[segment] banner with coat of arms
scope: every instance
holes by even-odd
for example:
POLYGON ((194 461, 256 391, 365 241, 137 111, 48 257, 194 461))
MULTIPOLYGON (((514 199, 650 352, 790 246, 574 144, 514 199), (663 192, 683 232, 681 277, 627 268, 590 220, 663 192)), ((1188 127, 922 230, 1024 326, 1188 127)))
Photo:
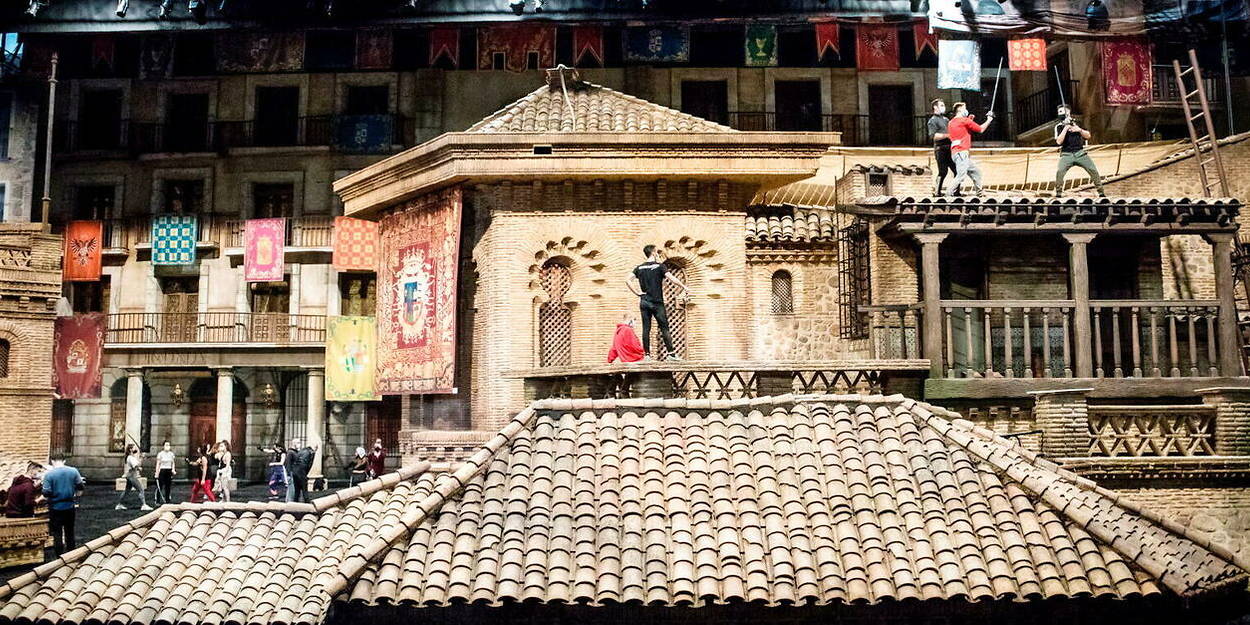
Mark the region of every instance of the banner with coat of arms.
POLYGON ((101 313, 87 313, 64 317, 56 317, 54 324, 54 354, 53 371, 55 392, 60 399, 100 398, 102 388, 102 353, 105 331, 105 315, 101 313))
POLYGON ((380 399, 376 387, 375 355, 376 351, 376 325, 373 317, 355 316, 341 316, 327 318, 325 398, 331 401, 374 401, 380 399))
POLYGON ((283 281, 285 272, 284 257, 286 218, 249 219, 245 224, 244 243, 244 276, 246 282, 260 282, 283 281))
POLYGON ((196 262, 198 234, 196 215, 176 214, 162 214, 154 217, 152 221, 151 234, 152 248, 151 257, 153 265, 190 265, 196 262))
POLYGON ((459 187, 417 198, 380 221, 381 257, 378 280, 377 311, 377 389, 382 394, 422 394, 451 393, 454 387, 459 248, 462 196, 459 187))
POLYGON ((750 24, 746 26, 745 41, 745 64, 749 66, 777 66, 777 26, 764 24, 750 24))
POLYGON ((965 40, 941 39, 939 43, 939 64, 937 82, 938 89, 955 89, 981 91, 981 80, 980 45, 978 41, 969 39, 965 40))
POLYGON ((217 68, 222 73, 243 72, 272 72, 299 71, 304 67, 305 41, 304 32, 234 32, 218 33, 216 42, 217 68))
POLYGON ((623 40, 625 59, 631 61, 675 63, 688 62, 690 51, 690 32, 688 27, 675 25, 656 25, 643 27, 631 27, 626 29, 623 40))
POLYGON ((87 220, 83 221, 72 221, 67 225, 64 241, 63 275, 64 281, 97 281, 101 278, 102 262, 102 246, 103 222, 96 220, 87 220))
POLYGON ((1106 41, 1102 43, 1102 57, 1106 96, 1106 103, 1110 105, 1136 105, 1149 104, 1152 100, 1152 75, 1150 43, 1137 39, 1106 41))

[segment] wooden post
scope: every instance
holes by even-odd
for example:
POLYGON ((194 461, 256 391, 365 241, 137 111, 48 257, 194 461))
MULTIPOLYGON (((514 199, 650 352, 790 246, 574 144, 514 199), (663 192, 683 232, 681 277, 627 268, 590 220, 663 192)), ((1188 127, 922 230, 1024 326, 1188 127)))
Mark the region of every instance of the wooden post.
POLYGON ((923 356, 931 361, 931 376, 940 378, 943 374, 942 337, 943 333, 942 322, 939 252, 941 243, 948 235, 944 233, 922 233, 914 235, 921 248, 923 301, 924 307, 923 356))
POLYGON ((1217 233, 1206 235, 1206 239, 1212 244, 1216 294, 1219 302, 1218 323, 1218 335, 1219 347, 1218 352, 1220 375, 1228 377, 1240 376, 1242 372, 1241 350, 1235 299, 1235 289, 1232 265, 1233 233, 1217 233))
POLYGON ((1066 233, 1062 235, 1070 243, 1070 291, 1074 306, 1073 322, 1074 342, 1075 378, 1091 378, 1093 374, 1091 359, 1091 343, 1092 339, 1087 247, 1096 235, 1087 233, 1066 233))

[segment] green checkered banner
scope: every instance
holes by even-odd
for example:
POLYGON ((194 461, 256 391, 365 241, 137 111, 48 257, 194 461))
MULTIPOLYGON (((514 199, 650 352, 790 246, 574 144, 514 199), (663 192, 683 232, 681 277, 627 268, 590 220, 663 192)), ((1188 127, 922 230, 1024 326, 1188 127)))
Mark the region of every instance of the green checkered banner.
POLYGON ((167 214, 154 216, 152 223, 152 264, 157 265, 188 265, 196 263, 197 219, 196 215, 167 214))

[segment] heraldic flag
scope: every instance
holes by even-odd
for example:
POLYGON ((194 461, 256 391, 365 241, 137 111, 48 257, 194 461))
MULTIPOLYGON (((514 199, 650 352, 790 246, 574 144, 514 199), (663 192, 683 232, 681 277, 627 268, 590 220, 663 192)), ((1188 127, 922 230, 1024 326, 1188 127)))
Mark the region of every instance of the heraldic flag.
POLYGON ((151 238, 152 242, 152 265, 190 265, 196 263, 196 245, 198 237, 196 216, 183 214, 164 214, 153 217, 151 238))
POLYGON ((1106 103, 1110 105, 1134 105, 1149 104, 1152 100, 1151 50, 1149 44, 1137 39, 1103 41, 1103 69, 1105 81, 1106 103))
POLYGON ((102 352, 105 330, 105 315, 101 313, 89 313, 57 318, 54 323, 54 356, 53 368, 55 392, 60 399, 77 399, 100 398, 102 388, 102 352))
POLYGON ((249 219, 245 224, 244 251, 244 281, 251 282, 283 281, 285 270, 284 261, 285 234, 286 218, 249 219))
POLYGON ((376 347, 376 326, 374 317, 352 316, 340 316, 327 319, 325 398, 332 401, 371 401, 380 399, 376 387, 375 359, 376 347))
POLYGON ((941 39, 939 43, 938 89, 957 89, 981 91, 980 77, 981 71, 979 42, 972 40, 941 39))
POLYGON ((65 281, 97 281, 101 279, 103 225, 101 221, 92 220, 88 221, 72 221, 67 225, 64 242, 63 275, 65 281))

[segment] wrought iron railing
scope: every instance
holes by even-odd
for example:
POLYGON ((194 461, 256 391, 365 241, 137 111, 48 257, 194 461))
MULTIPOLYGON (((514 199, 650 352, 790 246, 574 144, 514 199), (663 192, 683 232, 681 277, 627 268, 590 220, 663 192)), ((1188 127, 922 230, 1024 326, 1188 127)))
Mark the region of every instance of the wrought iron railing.
MULTIPOLYGON (((103 224, 103 239, 106 249, 128 249, 135 246, 151 244, 151 215, 136 216, 106 219, 103 224)), ((224 228, 228 222, 217 215, 201 214, 197 216, 197 238, 200 243, 209 244, 220 244, 226 234, 224 228)))
POLYGON ((729 112, 728 125, 738 130, 749 131, 782 131, 841 132, 841 144, 851 146, 883 145, 916 146, 928 144, 926 127, 928 116, 914 116, 910 118, 910 129, 901 129, 887 125, 874 127, 870 122, 870 116, 857 114, 781 114, 774 112, 729 112), (883 135, 881 128, 888 130, 883 135))
POLYGON ((1177 457, 1210 456, 1215 454, 1215 438, 1217 434, 1216 413, 1214 407, 1202 405, 1134 405, 1120 406, 1090 405, 1088 411, 1090 442, 1089 456, 1108 457, 1177 457))
POLYGON ((212 312, 208 313, 117 313, 108 315, 105 344, 203 343, 323 344, 325 339, 325 317, 321 315, 295 315, 283 313, 257 313, 212 312))
POLYGON ((1051 84, 1046 88, 1017 100, 1014 107, 1014 119, 1018 131, 1024 132, 1052 122, 1057 121, 1057 107, 1062 103, 1066 103, 1075 109, 1075 105, 1072 99, 1079 85, 1079 81, 1069 80, 1062 84, 1062 95, 1057 85, 1051 84))

